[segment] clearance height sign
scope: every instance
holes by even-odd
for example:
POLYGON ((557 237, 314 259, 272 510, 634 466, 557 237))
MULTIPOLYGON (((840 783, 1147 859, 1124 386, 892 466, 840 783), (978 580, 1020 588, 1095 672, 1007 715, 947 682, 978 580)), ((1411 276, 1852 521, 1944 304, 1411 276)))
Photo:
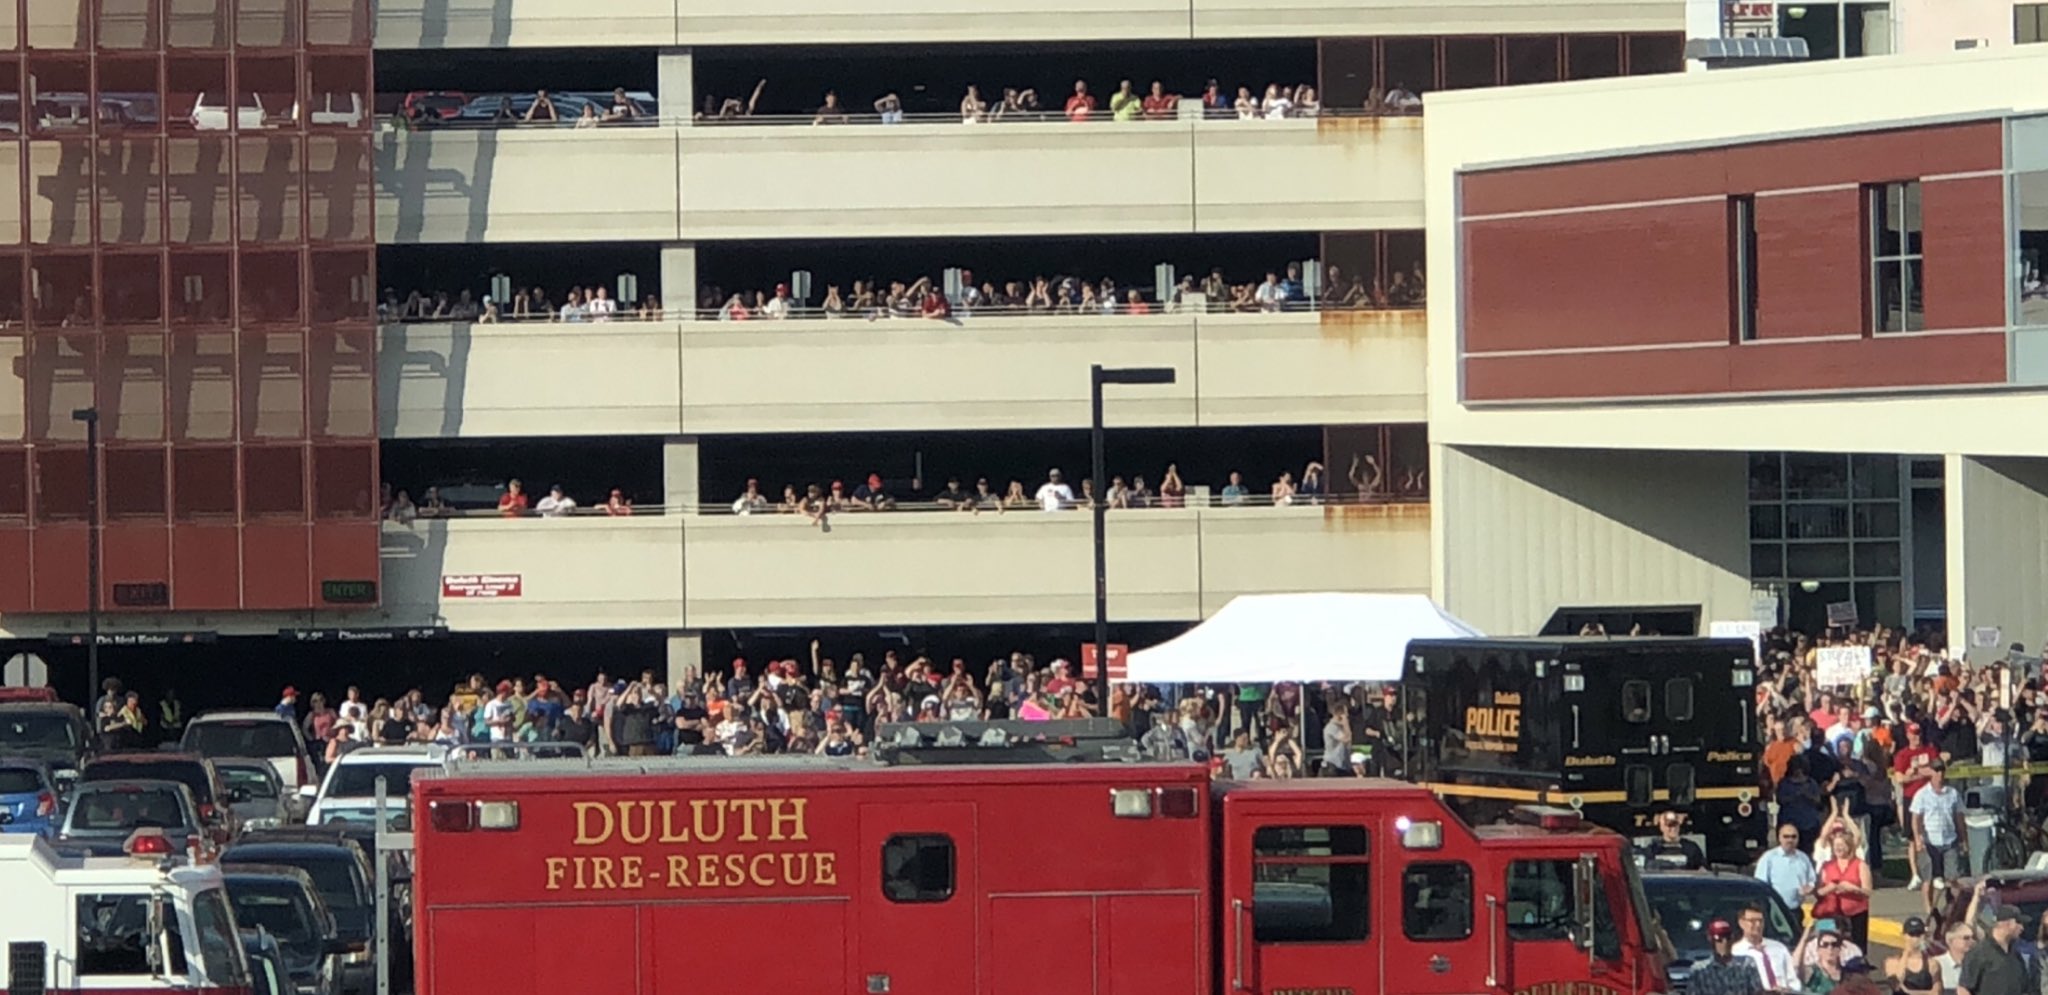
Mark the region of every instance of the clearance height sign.
POLYGON ((568 852, 542 857, 540 869, 547 891, 623 891, 687 893, 775 892, 839 886, 839 855, 812 843, 808 797, 573 801, 573 834, 565 841, 568 852))

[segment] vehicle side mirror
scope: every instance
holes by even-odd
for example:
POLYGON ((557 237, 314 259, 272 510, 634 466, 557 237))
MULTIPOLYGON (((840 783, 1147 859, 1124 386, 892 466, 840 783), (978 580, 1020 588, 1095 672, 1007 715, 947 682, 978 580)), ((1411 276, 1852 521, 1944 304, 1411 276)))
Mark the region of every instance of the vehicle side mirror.
POLYGON ((250 795, 246 788, 237 787, 229 789, 228 796, 230 804, 236 804, 245 803, 250 800, 250 795))
POLYGON ((1595 906, 1598 898, 1599 870, 1597 856, 1583 853, 1578 859, 1574 869, 1573 883, 1574 905, 1574 941, 1583 949, 1590 953, 1594 945, 1595 906))
POLYGON ((309 801, 317 799, 318 795, 318 787, 315 785, 308 784, 302 785, 298 788, 298 796, 309 801))
POLYGON ((332 938, 324 945, 324 952, 330 955, 345 956, 353 952, 352 944, 346 940, 338 938, 332 938))

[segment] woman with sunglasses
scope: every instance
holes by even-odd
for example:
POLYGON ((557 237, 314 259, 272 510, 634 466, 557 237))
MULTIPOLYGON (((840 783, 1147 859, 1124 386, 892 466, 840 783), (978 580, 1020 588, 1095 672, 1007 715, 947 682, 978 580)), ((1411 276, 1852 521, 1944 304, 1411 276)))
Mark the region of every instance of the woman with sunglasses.
POLYGON ((1832 920, 1817 919, 1807 927, 1793 958, 1795 963, 1806 963, 1807 948, 1812 947, 1816 953, 1815 961, 1801 969, 1801 985, 1797 990, 1808 995, 1829 995, 1844 979, 1843 936, 1836 930, 1832 920))

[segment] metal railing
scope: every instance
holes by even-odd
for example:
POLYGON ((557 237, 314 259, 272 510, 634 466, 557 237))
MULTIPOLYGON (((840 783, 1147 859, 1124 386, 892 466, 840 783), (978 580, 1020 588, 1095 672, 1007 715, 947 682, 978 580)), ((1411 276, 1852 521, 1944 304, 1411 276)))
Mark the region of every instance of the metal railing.
POLYGON ((1035 306, 1013 305, 950 305, 946 313, 927 316, 916 310, 877 305, 828 307, 819 305, 790 306, 782 314, 774 314, 756 304, 742 304, 743 313, 729 304, 713 309, 694 308, 634 307, 595 317, 587 313, 565 316, 559 307, 547 312, 507 313, 502 309, 493 316, 476 313, 394 316, 380 312, 379 321, 385 324, 594 324, 672 321, 881 320, 964 320, 974 318, 1070 318, 1133 317, 1198 314, 1313 313, 1358 313, 1380 311, 1416 311, 1427 307, 1424 295, 1411 295, 1395 300, 1382 292, 1378 299, 1296 300, 1265 304, 1253 299, 1215 299, 1159 304, 1147 300, 1143 308, 1133 308, 1127 301, 1107 308, 1099 301, 1035 306))
POLYGON ((528 120, 517 114, 512 117, 426 117, 414 119, 399 113, 381 116, 386 127, 420 132, 509 129, 516 130, 717 127, 865 126, 886 127, 902 124, 1015 125, 1160 125, 1196 122, 1259 122, 1280 120, 1420 118, 1421 106, 1378 109, 1321 107, 1308 111, 1291 111, 1276 118, 1261 112, 1247 116, 1233 109, 1204 108, 1198 112, 1187 111, 1116 118, 1104 102, 1084 116, 1073 117, 1059 107, 1010 110, 992 108, 973 118, 962 112, 934 111, 881 111, 844 109, 835 111, 705 114, 700 112, 685 116, 660 113, 610 119, 558 114, 554 120, 528 120))
MULTIPOLYGON (((1278 510, 1354 506, 1425 505, 1430 498, 1425 481, 1416 480, 1396 489, 1303 495, 1297 493, 1282 502, 1265 486, 1256 493, 1229 496, 1205 488, 1189 489, 1177 503, 1166 503, 1153 493, 1143 504, 1114 504, 1107 510, 1120 515, 1184 509, 1259 508, 1278 510)), ((726 502, 635 504, 628 515, 615 515, 602 505, 580 505, 566 512, 544 515, 530 508, 514 513, 482 506, 450 508, 431 515, 418 512, 406 517, 383 516, 385 521, 401 526, 423 521, 460 519, 653 517, 683 515, 772 518, 816 514, 802 506, 801 489, 796 506, 765 494, 766 506, 744 510, 736 499, 726 502)), ((1030 493, 1001 495, 946 504, 936 499, 890 499, 883 508, 855 504, 849 497, 833 505, 825 487, 827 515, 949 514, 954 515, 1039 515, 1086 511, 1094 505, 1080 498, 1058 511, 1045 512, 1030 493)), ((491 751, 495 744, 472 744, 479 751, 491 751)))

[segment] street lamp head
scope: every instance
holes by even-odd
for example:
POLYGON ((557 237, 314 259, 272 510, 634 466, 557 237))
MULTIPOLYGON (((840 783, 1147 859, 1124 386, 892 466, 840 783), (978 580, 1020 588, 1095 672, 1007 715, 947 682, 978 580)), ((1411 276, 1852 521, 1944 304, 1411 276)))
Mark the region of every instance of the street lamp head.
POLYGON ((74 421, 91 424, 98 420, 98 413, 96 408, 88 407, 74 410, 71 416, 74 421))
POLYGON ((1100 383, 1111 384, 1150 385, 1157 384, 1173 384, 1176 380, 1176 369, 1168 367, 1111 368, 1096 367, 1100 383))

